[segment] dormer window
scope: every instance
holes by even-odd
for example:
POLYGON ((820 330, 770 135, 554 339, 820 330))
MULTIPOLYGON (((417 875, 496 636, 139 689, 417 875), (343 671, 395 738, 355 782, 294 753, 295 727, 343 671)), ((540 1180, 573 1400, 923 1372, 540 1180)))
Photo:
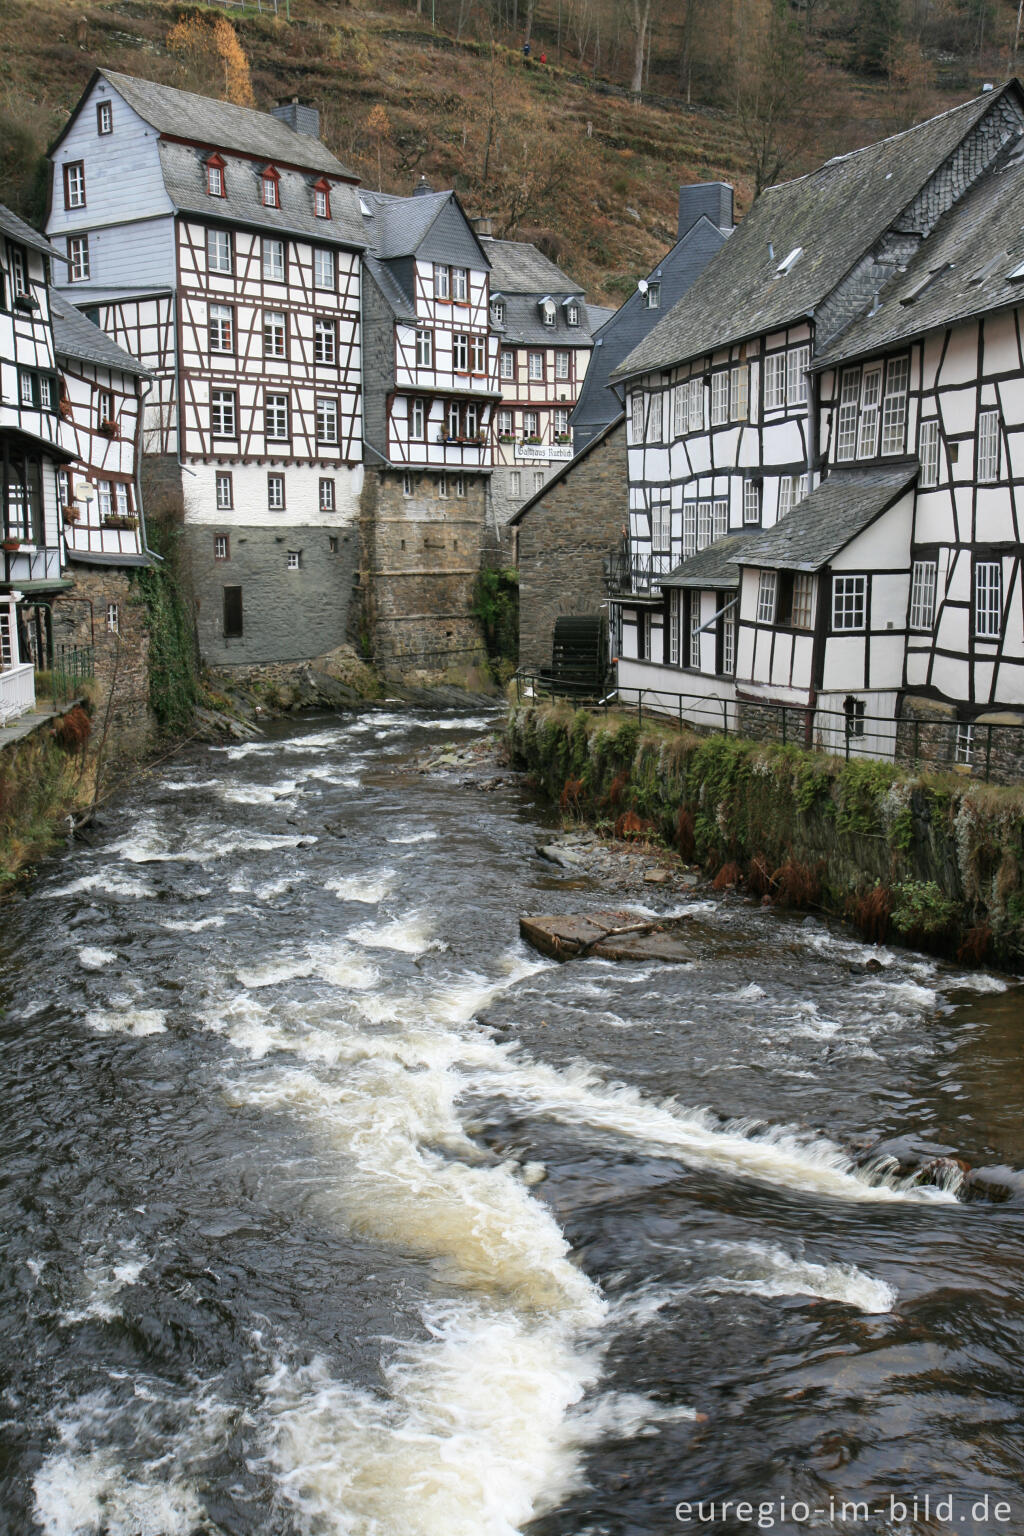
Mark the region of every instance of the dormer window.
POLYGON ((213 197, 222 197, 226 196, 224 174, 224 161, 217 155, 213 155, 206 162, 207 194, 213 197))
POLYGON ((331 218, 329 185, 326 180, 322 180, 313 187, 313 211, 315 217, 325 219, 331 218))
POLYGON ((646 307, 651 310, 660 308, 660 296, 661 286, 660 282, 653 281, 648 283, 645 297, 646 303, 646 307))
POLYGON ((267 207, 280 208, 279 174, 273 167, 269 167, 261 174, 261 197, 263 205, 267 207))
POLYGON ((568 325, 574 327, 579 325, 579 308, 578 304, 574 302, 567 306, 566 313, 566 320, 568 325))
POLYGON ((540 306, 542 322, 546 327, 554 327, 556 315, 555 306, 554 302, 549 298, 545 298, 540 301, 540 306))
POLYGON ((492 319, 495 324, 502 325, 505 323, 506 315, 506 308, 504 300, 500 299, 496 299, 492 301, 492 319))

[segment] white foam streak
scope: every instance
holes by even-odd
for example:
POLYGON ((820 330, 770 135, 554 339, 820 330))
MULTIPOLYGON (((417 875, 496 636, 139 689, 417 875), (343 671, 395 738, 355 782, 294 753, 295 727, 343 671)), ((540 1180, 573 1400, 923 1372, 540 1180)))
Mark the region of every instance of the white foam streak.
POLYGON ((385 898, 394 887, 395 870, 387 868, 378 870, 371 874, 355 875, 337 878, 326 882, 324 888, 334 893, 338 899, 368 904, 376 904, 385 898))
POLYGON ((191 1536, 202 1517, 202 1509, 193 1490, 180 1482, 134 1479, 110 1453, 99 1451, 86 1454, 67 1452, 50 1456, 36 1474, 33 1485, 36 1517, 45 1536, 191 1536))
POLYGON ((792 1256, 780 1247, 757 1242, 738 1245, 713 1245, 729 1261, 730 1275, 706 1279, 698 1289, 713 1293, 738 1292, 770 1298, 803 1295, 840 1302, 870 1315, 891 1313, 896 1304, 898 1293, 891 1285, 867 1274, 854 1265, 817 1263, 792 1256))
POLYGON ((118 959, 116 952, 92 946, 86 946, 79 951, 78 958, 80 966, 87 971, 98 972, 118 959))
POLYGON ((364 924, 349 931, 348 937, 355 942, 369 948, 383 948, 411 955, 420 955, 435 946, 433 939, 433 925, 426 913, 412 912, 389 922, 364 924))
POLYGON ((166 1015, 160 1010, 134 1007, 131 1003, 105 1010, 90 1010, 86 1016, 86 1022, 95 1032, 107 1034, 124 1034, 136 1037, 143 1037, 166 1032, 166 1015))

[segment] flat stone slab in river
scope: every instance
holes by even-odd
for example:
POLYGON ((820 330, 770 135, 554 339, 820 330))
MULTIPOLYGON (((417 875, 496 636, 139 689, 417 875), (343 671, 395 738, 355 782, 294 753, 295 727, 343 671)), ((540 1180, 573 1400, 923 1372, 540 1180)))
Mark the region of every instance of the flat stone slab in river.
POLYGON ((687 917, 657 919, 642 917, 627 911, 599 911, 586 914, 527 916, 520 917, 520 936, 542 953, 560 961, 590 955, 617 961, 689 961, 694 955, 693 935, 686 932, 691 920, 687 917))

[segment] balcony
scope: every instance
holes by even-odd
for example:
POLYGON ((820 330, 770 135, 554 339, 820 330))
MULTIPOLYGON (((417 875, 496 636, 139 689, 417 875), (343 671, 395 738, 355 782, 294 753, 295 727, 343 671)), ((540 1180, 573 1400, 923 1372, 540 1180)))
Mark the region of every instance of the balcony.
POLYGON ((0 727, 6 726, 7 722, 33 709, 35 704, 34 667, 30 663, 13 663, 0 672, 0 727))
POLYGON ((661 593, 660 578, 669 574, 674 566, 670 554, 636 555, 625 549, 618 548, 605 557, 605 587, 610 596, 633 596, 660 599, 661 593))

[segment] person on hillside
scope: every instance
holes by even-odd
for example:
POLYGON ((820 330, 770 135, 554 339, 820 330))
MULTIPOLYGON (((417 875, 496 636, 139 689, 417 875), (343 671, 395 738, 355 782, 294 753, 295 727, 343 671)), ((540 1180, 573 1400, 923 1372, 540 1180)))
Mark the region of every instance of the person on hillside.
POLYGON ((547 57, 546 52, 542 52, 539 61, 542 65, 546 65, 547 61, 547 57))
POLYGON ((522 46, 522 53, 525 59, 529 59, 531 52, 531 47, 530 40, 526 39, 522 46))

